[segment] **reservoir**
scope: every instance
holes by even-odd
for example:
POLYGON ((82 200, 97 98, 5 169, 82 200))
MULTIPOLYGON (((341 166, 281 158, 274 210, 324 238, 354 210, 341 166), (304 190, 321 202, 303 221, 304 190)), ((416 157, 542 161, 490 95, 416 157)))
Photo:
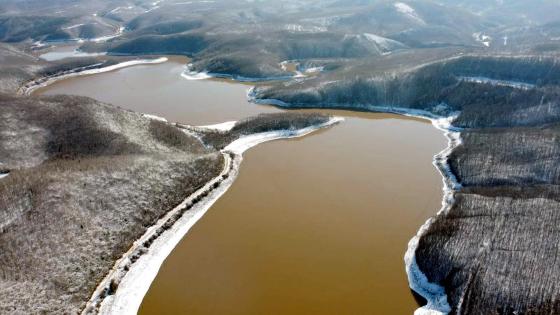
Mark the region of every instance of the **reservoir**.
MULTIPOLYGON (((432 164, 432 157, 447 146, 445 137, 427 121, 394 115, 341 111, 321 111, 345 117, 346 122, 303 138, 265 143, 245 153, 239 176, 231 188, 190 231, 163 264, 140 309, 140 314, 412 314, 417 305, 408 287, 403 258, 409 241, 423 223, 441 208, 442 178, 432 164)), ((181 77, 187 58, 171 57, 167 63, 132 67, 112 72, 60 81, 35 92, 39 94, 70 94, 87 96, 131 110, 162 116, 171 121, 195 125, 213 124, 281 110, 273 107, 251 104, 246 101, 247 85, 218 80, 189 81, 181 77)))

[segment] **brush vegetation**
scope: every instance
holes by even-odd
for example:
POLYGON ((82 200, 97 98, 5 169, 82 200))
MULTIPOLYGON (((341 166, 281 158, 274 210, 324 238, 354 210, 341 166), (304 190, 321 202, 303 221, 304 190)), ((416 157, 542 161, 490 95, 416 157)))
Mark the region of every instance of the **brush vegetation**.
POLYGON ((208 181, 219 174, 223 166, 223 159, 221 154, 202 145, 199 140, 166 123, 145 118, 139 114, 123 110, 82 97, 55 96, 57 97, 25 98, 3 97, 0 101, 0 154, 3 170, 10 174, 0 182, 0 314, 59 313, 78 313, 85 305, 96 286, 112 267, 115 261, 159 218, 208 181))
POLYGON ((218 150, 244 135, 276 130, 293 130, 327 122, 329 116, 292 113, 263 115, 238 122, 230 132, 186 132, 173 124, 147 118, 140 114, 128 111, 87 98, 73 96, 17 97, 2 95, 0 103, 0 172, 10 174, 0 181, 0 314, 63 313, 79 313, 99 283, 108 273, 115 263, 150 226, 194 192, 219 175, 224 166, 224 157, 218 150))

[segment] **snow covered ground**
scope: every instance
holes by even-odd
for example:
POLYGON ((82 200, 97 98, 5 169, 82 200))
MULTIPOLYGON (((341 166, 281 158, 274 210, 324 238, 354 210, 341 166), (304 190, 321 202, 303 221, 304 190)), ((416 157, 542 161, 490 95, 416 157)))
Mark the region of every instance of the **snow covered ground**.
POLYGON ((525 90, 535 88, 535 84, 514 81, 502 80, 493 79, 485 77, 460 77, 460 80, 467 82, 479 83, 484 84, 490 84, 498 86, 506 86, 525 90))
POLYGON ((229 121, 224 123, 216 124, 212 125, 198 126, 198 128, 207 129, 225 132, 229 131, 234 127, 237 122, 238 121, 229 121))

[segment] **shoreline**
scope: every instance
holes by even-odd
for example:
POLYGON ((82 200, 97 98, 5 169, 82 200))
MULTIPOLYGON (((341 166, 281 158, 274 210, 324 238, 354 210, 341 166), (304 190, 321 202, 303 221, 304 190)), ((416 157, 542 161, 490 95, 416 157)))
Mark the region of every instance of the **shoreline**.
POLYGON ((443 150, 434 156, 432 163, 438 171, 442 177, 443 185, 443 191, 442 206, 438 212, 424 223, 419 229, 417 233, 409 242, 404 258, 406 271, 410 288, 427 300, 427 304, 417 309, 414 313, 416 315, 441 315, 448 314, 451 310, 445 290, 442 286, 429 282, 426 276, 418 267, 415 254, 418 247, 420 238, 425 234, 436 217, 441 215, 445 215, 454 204, 454 193, 462 187, 455 176, 451 171, 448 162, 448 158, 452 151, 461 144, 460 131, 452 127, 452 123, 456 116, 451 116, 437 120, 431 120, 433 126, 443 132, 448 141, 448 146, 443 150))
MULTIPOLYGON (((152 282, 156 277, 162 263, 188 231, 204 214, 229 188, 236 178, 241 161, 243 152, 261 143, 281 139, 287 139, 305 136, 315 131, 332 126, 344 120, 342 117, 334 117, 325 123, 296 130, 282 130, 248 135, 234 141, 221 151, 224 157, 224 168, 220 174, 194 193, 189 196, 179 205, 157 221, 155 225, 149 228, 143 236, 134 242, 132 247, 119 259, 115 263, 112 269, 97 286, 94 292, 83 308, 81 314, 111 314, 115 312, 127 314, 136 314, 152 282), (146 249, 153 247, 158 247, 159 253, 154 254, 146 249), (168 230, 176 231, 174 233, 163 233, 168 230), (166 239, 162 239, 161 235, 166 235, 166 239), (134 264, 141 260, 148 261, 134 264), (204 198, 204 202, 199 202, 204 198)), ((29 96, 38 89, 45 87, 58 81, 85 75, 90 75, 113 71, 128 67, 139 65, 163 63, 169 61, 167 57, 160 58, 131 60, 104 67, 102 63, 72 69, 50 76, 34 79, 21 86, 16 95, 29 96)), ((235 121, 229 121, 219 124, 204 126, 194 126, 182 125, 178 127, 186 132, 191 130, 198 131, 227 131, 234 126, 235 121)), ((147 118, 156 120, 167 121, 163 118, 148 114, 142 114, 147 118)))
MULTIPOLYGON (((369 112, 389 113, 429 120, 435 128, 443 132, 448 141, 447 148, 433 156, 432 163, 442 177, 443 189, 442 206, 439 211, 426 221, 419 229, 416 235, 411 238, 404 256, 405 268, 410 288, 427 300, 427 304, 415 310, 414 315, 447 315, 451 310, 447 300, 447 296, 444 288, 437 284, 429 282, 427 278, 417 265, 415 254, 420 239, 427 231, 435 218, 446 213, 454 203, 454 193, 462 187, 452 172, 448 163, 448 157, 455 148, 461 144, 461 129, 451 125, 459 113, 454 113, 447 116, 439 116, 427 111, 400 107, 378 106, 364 106, 361 110, 369 112)), ((337 109, 352 110, 352 106, 323 107, 303 106, 294 105, 275 99, 257 99, 254 87, 247 90, 247 96, 249 101, 256 104, 276 106, 281 108, 294 110, 306 108, 321 109, 337 109)))
POLYGON ((168 61, 168 57, 158 57, 160 58, 146 59, 141 59, 131 60, 103 67, 103 63, 98 63, 83 67, 76 68, 58 73, 51 76, 41 77, 28 82, 19 88, 16 94, 22 96, 30 96, 38 89, 46 87, 58 81, 75 77, 103 73, 117 70, 128 67, 139 65, 160 64, 168 61))
POLYGON ((117 261, 112 269, 100 283, 83 309, 82 314, 136 314, 140 307, 144 297, 166 258, 194 225, 206 212, 231 186, 237 177, 242 160, 243 152, 261 143, 281 139, 287 139, 305 136, 317 130, 333 126, 344 120, 340 117, 334 117, 324 123, 296 130, 280 130, 254 134, 242 137, 234 141, 221 151, 224 158, 224 168, 220 174, 194 193, 189 196, 179 205, 168 213, 153 226, 149 228, 141 238, 135 241, 132 247, 117 261))
POLYGON ((296 74, 292 75, 278 76, 255 78, 257 77, 246 77, 238 75, 219 73, 204 71, 199 72, 192 70, 192 63, 190 63, 185 66, 185 69, 180 76, 187 80, 194 80, 217 79, 222 79, 229 80, 241 83, 257 83, 279 81, 287 81, 293 79, 302 78, 296 74))
MULTIPOLYGON (((254 86, 247 90, 247 97, 248 101, 256 104, 274 106, 284 109, 338 109, 369 112, 388 113, 429 120, 434 127, 442 131, 448 140, 448 147, 433 157, 433 164, 440 173, 444 184, 442 203, 442 207, 436 214, 420 227, 417 233, 409 242, 405 257, 405 269, 407 273, 410 288, 422 296, 428 301, 427 305, 416 310, 415 315, 447 314, 450 310, 444 290, 441 286, 428 282, 426 276, 421 272, 416 264, 415 253, 419 239, 428 228, 435 217, 446 212, 453 205, 453 192, 460 187, 449 170, 447 162, 447 156, 460 142, 460 130, 452 126, 452 121, 455 117, 456 113, 449 116, 440 116, 424 110, 385 106, 373 106, 365 105, 359 108, 352 106, 317 107, 304 104, 291 104, 275 99, 257 99, 254 86)), ((29 86, 27 84, 18 90, 18 95, 23 88, 23 95, 30 95, 36 90, 61 80, 79 76, 108 72, 135 65, 162 63, 168 61, 167 56, 153 59, 132 60, 101 68, 85 69, 84 68, 99 66, 100 64, 74 69, 49 77, 32 81, 33 85, 29 86)), ((253 139, 246 149, 241 150, 240 154, 251 147, 260 143, 277 139, 297 137, 297 135, 282 136, 272 133, 265 135, 266 140, 253 139)), ((203 131, 212 129, 216 130, 232 128, 231 121, 220 124, 205 126, 182 126, 190 129, 203 131)), ((192 72, 200 77, 188 79, 185 75, 189 70, 188 65, 181 75, 184 79, 195 80, 200 80, 225 77, 216 77, 208 73, 192 72)), ((90 305, 96 305, 92 296, 82 314, 92 314, 87 310, 90 305)), ((259 81, 238 81, 233 75, 225 78, 240 82, 260 82, 259 81)), ((100 313, 107 314, 112 312, 104 312, 103 306, 100 313)), ((316 129, 306 131, 304 135, 316 130, 316 129)), ((141 303, 144 295, 141 296, 138 308, 141 303)), ((243 137, 251 139, 254 135, 243 137)), ((119 313, 126 310, 118 309, 119 313)), ((264 79, 260 81, 272 81, 264 79)), ((99 290, 99 286, 95 292, 99 290)))

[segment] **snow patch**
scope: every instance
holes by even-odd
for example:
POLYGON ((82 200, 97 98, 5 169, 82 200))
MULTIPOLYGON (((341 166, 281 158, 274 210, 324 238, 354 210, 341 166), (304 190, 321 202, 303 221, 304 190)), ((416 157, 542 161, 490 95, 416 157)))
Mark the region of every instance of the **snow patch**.
POLYGON ((47 46, 48 45, 40 41, 37 41, 35 42, 31 45, 31 49, 39 49, 47 46))
POLYGON ((142 114, 142 116, 149 119, 158 121, 167 122, 167 119, 156 115, 148 114, 142 114))
POLYGON ((287 66, 290 62, 291 61, 289 61, 285 60, 287 61, 282 61, 280 64, 282 70, 284 71, 288 71, 287 66))
POLYGON ((418 15, 414 8, 413 8, 407 4, 402 2, 398 2, 394 4, 394 6, 397 11, 411 19, 421 24, 426 24, 426 22, 421 18, 418 15))
POLYGON ((284 29, 287 31, 295 33, 295 32, 299 32, 316 33, 325 32, 329 29, 323 26, 306 26, 298 24, 286 24, 288 25, 284 25, 284 29))
POLYGON ((292 72, 295 74, 290 78, 299 79, 300 79, 308 77, 308 75, 313 75, 321 72, 324 71, 324 67, 305 67, 301 65, 298 61, 290 60, 285 60, 287 61, 283 61, 279 64, 283 72, 292 72), (288 67, 289 64, 293 65, 293 66, 295 70, 291 71, 288 67))
POLYGON ((152 11, 160 8, 161 7, 160 4, 165 0, 160 0, 156 1, 152 3, 151 4, 152 7, 146 10, 145 9, 145 13, 148 13, 152 11))
POLYGON ((109 41, 110 40, 119 37, 124 33, 125 29, 125 27, 121 26, 117 31, 115 34, 111 35, 104 36, 96 38, 91 39, 88 41, 96 42, 96 43, 109 41))
POLYGON ((63 30, 69 30, 80 27, 86 25, 83 23, 79 24, 73 25, 72 26, 64 27, 63 30))
POLYGON ((396 41, 394 41, 374 34, 368 33, 364 33, 365 38, 385 48, 386 48, 390 45, 387 44, 392 43, 396 41))
POLYGON ((404 46, 403 44, 397 41, 370 33, 364 33, 363 35, 367 40, 375 43, 380 49, 379 49, 381 53, 386 53, 396 49, 397 48, 404 46))
POLYGON ((108 12, 108 14, 117 13, 121 11, 122 10, 130 10, 134 8, 134 6, 121 6, 123 7, 119 6, 121 7, 116 7, 116 8, 108 12))
POLYGON ((86 70, 78 74, 85 75, 96 74, 101 73, 108 72, 132 66, 148 64, 158 64, 163 63, 168 61, 168 57, 163 57, 155 59, 145 59, 133 60, 120 63, 102 68, 96 69, 86 70))
POLYGON ((236 121, 229 121, 223 123, 210 125, 200 126, 196 127, 199 128, 206 129, 224 132, 230 131, 235 125, 238 122, 236 121))
MULTIPOLYGON (((492 41, 492 37, 488 36, 481 32, 477 32, 472 34, 473 38, 477 41, 483 44, 484 46, 489 47, 490 47, 492 41)), ((507 39, 506 40, 507 42, 507 39)))
POLYGON ((212 78, 207 72, 197 72, 193 70, 192 69, 193 64, 189 64, 185 66, 185 70, 181 73, 181 77, 182 77, 188 80, 202 80, 212 78))
POLYGON ((116 13, 120 11, 121 7, 116 7, 118 8, 112 9, 112 10, 107 13, 110 14, 116 13))
POLYGON ((309 67, 311 68, 306 68, 304 71, 305 74, 313 74, 318 73, 324 71, 324 67, 309 67))
POLYGON ((534 84, 527 83, 514 81, 493 79, 485 77, 468 77, 464 76, 458 78, 462 81, 484 84, 489 84, 497 86, 506 86, 510 87, 524 90, 528 90, 536 87, 536 85, 534 84))

